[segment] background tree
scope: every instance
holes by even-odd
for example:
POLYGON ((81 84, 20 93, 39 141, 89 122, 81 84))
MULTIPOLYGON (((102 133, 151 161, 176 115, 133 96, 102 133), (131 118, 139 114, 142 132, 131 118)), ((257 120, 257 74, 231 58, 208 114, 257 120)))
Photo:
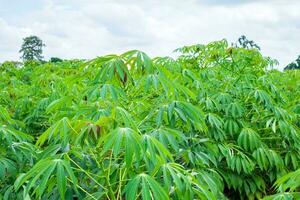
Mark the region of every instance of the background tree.
POLYGON ((45 45, 41 39, 39 37, 35 36, 30 36, 23 39, 23 43, 19 53, 23 53, 22 54, 21 58, 26 61, 31 60, 36 60, 40 61, 44 58, 43 57, 42 55, 43 51, 42 49, 45 45))
POLYGON ((300 54, 297 59, 296 58, 295 62, 293 62, 287 65, 284 69, 285 70, 287 70, 300 69, 300 54))
POLYGON ((238 47, 244 48, 246 49, 250 49, 254 48, 260 50, 260 47, 252 40, 248 40, 246 36, 244 35, 242 35, 238 40, 235 46, 238 47))
POLYGON ((54 63, 63 62, 63 59, 56 57, 51 57, 50 60, 51 63, 54 63))

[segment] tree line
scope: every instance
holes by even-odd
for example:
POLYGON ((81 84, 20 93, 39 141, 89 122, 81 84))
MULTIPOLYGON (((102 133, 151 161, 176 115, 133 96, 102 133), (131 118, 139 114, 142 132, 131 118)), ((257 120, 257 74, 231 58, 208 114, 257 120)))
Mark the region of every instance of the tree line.
MULTIPOLYGON (((45 62, 43 59, 43 47, 45 47, 46 46, 44 42, 37 36, 32 35, 32 36, 27 37, 23 38, 23 42, 20 50, 19 53, 21 53, 21 59, 24 61, 32 61, 32 60, 36 61, 45 62)), ((238 38, 237 42, 232 44, 232 46, 240 48, 250 49, 254 48, 258 50, 261 50, 260 46, 253 41, 254 40, 250 40, 244 35, 243 35, 238 38)), ((294 61, 288 64, 284 69, 285 70, 289 70, 300 69, 300 54, 297 59, 294 61)), ((54 62, 54 63, 63 61, 63 59, 56 57, 51 57, 49 61, 50 62, 54 62)))

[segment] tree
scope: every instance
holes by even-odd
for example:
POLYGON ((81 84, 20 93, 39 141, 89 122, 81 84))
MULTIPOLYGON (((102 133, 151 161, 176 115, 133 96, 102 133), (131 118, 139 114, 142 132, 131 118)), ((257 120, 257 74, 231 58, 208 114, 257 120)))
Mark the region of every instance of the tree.
POLYGON ((238 40, 236 45, 234 46, 243 48, 247 49, 251 49, 254 48, 260 50, 260 47, 252 40, 248 40, 245 35, 242 35, 238 40))
POLYGON ((285 70, 287 70, 300 69, 300 54, 297 59, 296 58, 295 62, 293 62, 287 65, 284 69, 285 70))
POLYGON ((51 57, 50 60, 51 63, 56 63, 64 61, 60 58, 56 57, 51 57))
POLYGON ((31 60, 36 60, 40 61, 44 58, 43 57, 42 55, 43 51, 42 49, 45 45, 41 39, 39 37, 35 36, 30 36, 23 39, 23 43, 19 53, 23 53, 22 54, 21 58, 26 61, 31 60))

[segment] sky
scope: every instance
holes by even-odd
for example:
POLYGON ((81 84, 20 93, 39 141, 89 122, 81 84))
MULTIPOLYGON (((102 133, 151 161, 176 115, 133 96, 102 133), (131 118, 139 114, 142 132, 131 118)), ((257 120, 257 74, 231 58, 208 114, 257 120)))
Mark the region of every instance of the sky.
POLYGON ((92 58, 105 54, 120 53, 133 49, 141 50, 152 56, 173 56, 172 51, 181 46, 201 43, 206 44, 216 40, 227 39, 229 43, 234 42, 242 35, 246 35, 249 39, 253 40, 261 47, 261 51, 264 56, 269 56, 278 60, 280 64, 277 68, 281 69, 300 55, 300 0, 295 0, 0 0, 0 62, 7 60, 18 60, 20 56, 18 52, 21 46, 23 38, 30 35, 36 35, 42 39, 46 45, 43 53, 46 59, 57 57, 68 59, 75 58, 92 58))

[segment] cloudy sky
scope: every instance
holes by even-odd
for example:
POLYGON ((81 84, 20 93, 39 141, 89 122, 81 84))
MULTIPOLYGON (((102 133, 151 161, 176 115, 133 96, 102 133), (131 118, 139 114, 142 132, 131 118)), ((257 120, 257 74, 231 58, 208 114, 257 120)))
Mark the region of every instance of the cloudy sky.
POLYGON ((0 62, 6 60, 17 60, 20 56, 18 52, 23 38, 29 35, 37 35, 47 44, 44 53, 46 58, 54 57, 69 58, 90 58, 109 53, 119 53, 131 49, 138 49, 144 51, 152 56, 161 55, 172 55, 172 51, 176 48, 185 45, 208 42, 225 38, 230 42, 235 42, 240 35, 245 35, 261 46, 263 54, 277 59, 280 63, 279 70, 295 59, 300 53, 300 0, 294 0, 170 0, 0 0, 0 62))

